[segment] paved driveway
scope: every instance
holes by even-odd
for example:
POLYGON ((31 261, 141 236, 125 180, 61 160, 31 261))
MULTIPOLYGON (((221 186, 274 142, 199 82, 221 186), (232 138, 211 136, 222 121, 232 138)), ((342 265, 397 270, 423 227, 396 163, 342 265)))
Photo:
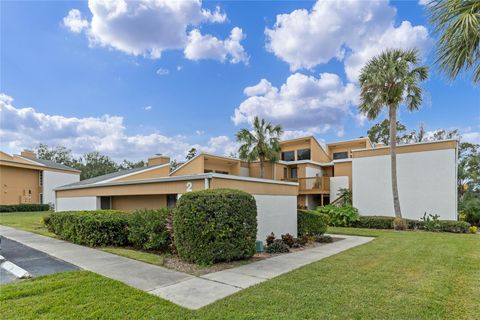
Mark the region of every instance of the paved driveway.
MULTIPOLYGON (((34 277, 43 275, 74 270, 80 269, 74 265, 53 257, 47 254, 6 238, 2 237, 1 242, 1 248, 0 253, 6 260, 11 262, 21 268, 25 270, 34 277)), ((0 283, 9 283, 17 280, 17 278, 9 272, 0 267, 0 283)))

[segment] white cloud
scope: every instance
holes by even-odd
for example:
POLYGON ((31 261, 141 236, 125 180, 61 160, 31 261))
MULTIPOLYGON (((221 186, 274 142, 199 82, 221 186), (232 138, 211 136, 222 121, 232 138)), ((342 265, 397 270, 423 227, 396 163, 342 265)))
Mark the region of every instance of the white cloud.
POLYGON ((148 105, 148 106, 143 107, 143 110, 148 111, 152 110, 152 106, 148 105))
POLYGON ((89 27, 89 23, 86 19, 82 19, 82 17, 81 12, 77 9, 74 9, 70 10, 67 16, 63 18, 63 24, 71 31, 75 33, 79 33, 85 29, 89 27))
POLYGON ((461 141, 463 142, 467 142, 475 144, 480 144, 480 132, 468 132, 461 134, 461 141))
POLYGON ((227 58, 231 63, 237 63, 241 62, 248 63, 248 57, 243 47, 240 43, 245 37, 242 30, 238 27, 234 27, 231 32, 228 38, 224 40, 220 40, 214 36, 201 34, 200 30, 196 29, 190 31, 187 44, 184 50, 185 57, 191 60, 212 59, 224 62, 227 58))
MULTIPOLYGON (((167 0, 140 0, 136 1, 116 0, 111 1, 105 0, 88 0, 88 6, 92 16, 90 22, 82 18, 79 9, 72 9, 64 20, 65 25, 72 31, 77 33, 85 30, 91 46, 99 45, 115 49, 131 55, 149 57, 153 59, 161 58, 162 51, 176 49, 181 50, 185 48, 190 41, 188 31, 204 23, 224 23, 227 19, 226 14, 221 12, 219 6, 213 11, 203 8, 200 0, 173 1, 167 0)), ((243 48, 240 44, 240 39, 231 36, 225 40, 221 41, 230 57, 230 61, 235 63, 243 60, 245 54, 243 48)), ((209 40, 213 36, 206 35, 204 40, 209 40)), ((218 58, 208 56, 205 58, 218 58)))
POLYGON ((186 154, 190 148, 195 147, 200 151, 228 154, 234 149, 233 145, 226 136, 212 138, 204 145, 193 144, 189 142, 187 137, 180 135, 168 136, 155 131, 147 134, 139 134, 129 135, 125 126, 123 117, 119 116, 104 115, 99 117, 89 117, 81 118, 56 115, 49 115, 38 111, 33 108, 18 108, 13 105, 13 99, 5 94, 0 94, 0 118, 9 120, 3 121, 0 130, 0 146, 5 152, 17 153, 24 148, 33 148, 41 142, 50 146, 60 145, 71 148, 75 155, 80 155, 94 150, 110 156, 117 160, 127 159, 134 160, 146 159, 147 157, 157 153, 161 153, 180 160, 184 160, 186 154))
POLYGON ((320 64, 324 64, 335 58, 340 61, 344 61, 347 75, 350 81, 356 81, 359 69, 372 55, 390 47, 408 48, 417 47, 424 52, 429 48, 430 42, 427 29, 423 26, 412 26, 410 22, 405 21, 398 27, 394 26, 396 14, 396 9, 389 5, 387 1, 317 1, 310 11, 303 9, 295 10, 288 14, 277 15, 276 22, 271 29, 267 28, 265 32, 267 39, 267 49, 284 61, 288 63, 293 71, 303 68, 310 69, 320 64))
POLYGON ((212 148, 214 153, 230 156, 228 155, 237 154, 239 146, 239 145, 236 141, 232 141, 228 136, 219 136, 210 138, 208 145, 212 148))
POLYGON ((168 69, 160 68, 156 71, 156 74, 161 76, 166 75, 170 74, 169 73, 169 70, 168 69))
POLYGON ((273 86, 267 80, 263 79, 255 86, 245 88, 244 93, 248 96, 235 110, 232 120, 236 125, 247 122, 251 123, 255 116, 263 117, 275 123, 279 123, 292 132, 307 131, 313 133, 321 133, 331 130, 341 133, 344 122, 351 114, 350 108, 357 103, 358 89, 354 84, 344 84, 338 75, 327 73, 323 73, 317 78, 300 73, 296 73, 289 76, 286 81, 279 89, 273 86))
POLYGON ((205 131, 203 130, 197 130, 195 131, 196 135, 204 135, 205 133, 205 131))

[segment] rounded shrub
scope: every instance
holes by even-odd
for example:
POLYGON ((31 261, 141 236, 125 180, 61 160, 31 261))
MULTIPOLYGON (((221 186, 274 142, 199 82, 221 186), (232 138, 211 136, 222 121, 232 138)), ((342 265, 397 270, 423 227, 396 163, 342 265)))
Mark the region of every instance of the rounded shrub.
POLYGON ((57 212, 52 213, 43 219, 49 231, 54 233, 62 239, 78 244, 92 246, 122 246, 128 244, 128 232, 129 214, 120 211, 108 210, 99 210, 95 211, 79 211, 57 212))
POLYGON ((179 256, 186 261, 202 264, 210 264, 221 261, 230 261, 252 257, 255 252, 255 245, 257 229, 257 210, 255 200, 253 196, 243 191, 226 189, 211 189, 186 193, 178 201, 174 216, 174 235, 175 243, 179 256))
POLYGON ((289 246, 281 240, 279 239, 275 240, 274 241, 274 242, 267 246, 265 251, 268 253, 272 254, 279 253, 287 253, 291 250, 289 250, 289 246))
POLYGON ((329 217, 325 214, 320 213, 315 211, 302 210, 298 210, 297 215, 297 225, 299 238, 301 236, 318 236, 323 234, 326 232, 328 225, 329 217))
POLYGON ((165 251, 169 249, 170 245, 170 235, 167 229, 167 219, 169 215, 169 212, 167 208, 153 210, 151 209, 143 209, 135 211, 132 215, 129 224, 128 240, 135 246, 147 250, 156 250, 165 251))

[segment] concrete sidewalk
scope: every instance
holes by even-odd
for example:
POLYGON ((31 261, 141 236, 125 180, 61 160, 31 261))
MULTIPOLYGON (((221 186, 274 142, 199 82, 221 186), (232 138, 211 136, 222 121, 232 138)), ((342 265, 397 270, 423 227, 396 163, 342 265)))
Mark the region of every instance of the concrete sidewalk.
POLYGON ((368 242, 374 238, 341 235, 342 240, 314 248, 278 256, 238 267, 197 277, 184 273, 149 264, 60 240, 0 225, 0 235, 85 269, 122 282, 133 287, 153 294, 190 309, 197 309, 251 286, 288 272, 303 266, 368 242))

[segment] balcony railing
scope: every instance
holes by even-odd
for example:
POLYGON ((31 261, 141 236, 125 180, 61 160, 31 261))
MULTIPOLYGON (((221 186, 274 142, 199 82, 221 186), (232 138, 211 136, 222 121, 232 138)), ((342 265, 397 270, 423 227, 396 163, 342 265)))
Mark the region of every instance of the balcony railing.
POLYGON ((326 192, 324 193, 329 192, 330 188, 330 177, 325 177, 321 176, 323 177, 315 177, 299 178, 298 180, 300 193, 304 192, 309 193, 313 193, 320 192, 318 193, 326 192))

